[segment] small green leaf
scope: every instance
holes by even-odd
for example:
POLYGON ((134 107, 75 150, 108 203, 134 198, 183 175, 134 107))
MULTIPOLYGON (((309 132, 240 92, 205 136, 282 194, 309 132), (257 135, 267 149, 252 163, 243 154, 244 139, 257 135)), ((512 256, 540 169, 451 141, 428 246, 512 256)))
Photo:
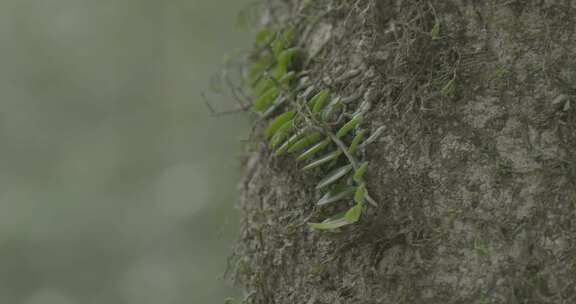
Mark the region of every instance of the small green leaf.
POLYGON ((287 70, 276 67, 275 71, 273 75, 274 75, 274 79, 278 79, 282 78, 287 75, 287 70))
POLYGON ((326 139, 316 144, 305 151, 300 155, 298 156, 296 160, 299 161, 307 159, 311 157, 322 150, 332 142, 328 139, 326 139))
POLYGON ((329 191, 318 201, 316 205, 321 206, 325 205, 342 200, 343 199, 350 197, 354 194, 357 188, 352 186, 339 186, 329 191))
POLYGON ((294 79, 295 79, 296 74, 294 71, 290 71, 279 78, 277 78, 279 83, 286 86, 289 86, 291 81, 294 79))
POLYGON ((258 97, 262 96, 262 95, 272 88, 276 87, 275 86, 274 82, 270 79, 263 73, 261 77, 259 78, 254 87, 253 90, 254 95, 258 97))
POLYGON ((282 95, 277 98, 274 101, 271 106, 270 106, 263 112, 262 117, 265 118, 269 117, 270 116, 274 113, 275 113, 278 108, 287 100, 286 96, 282 95))
POLYGON ((270 141, 270 148, 273 149, 275 148, 285 140, 289 133, 291 128, 292 128, 292 122, 291 120, 285 123, 280 127, 278 129, 270 141))
POLYGON ((349 148, 349 153, 353 156, 356 152, 359 145, 362 141, 366 132, 365 130, 361 130, 361 131, 357 133, 357 134, 354 138, 349 148))
POLYGON ((276 156, 280 155, 284 153, 294 144, 303 137, 304 137, 305 133, 303 132, 298 132, 290 137, 290 138, 279 147, 275 153, 276 156))
POLYGON ((363 201, 364 197, 366 193, 366 187, 364 183, 362 183, 362 184, 358 186, 355 192, 354 199, 354 200, 357 204, 361 204, 363 201))
POLYGON ((318 167, 324 164, 336 159, 343 153, 339 150, 336 151, 332 152, 325 155, 317 159, 304 167, 303 170, 310 170, 318 167))
POLYGON ((330 94, 328 90, 323 90, 317 94, 311 99, 309 104, 312 106, 312 113, 318 113, 322 110, 329 95, 330 94))
POLYGON ((272 51, 276 59, 278 59, 279 56, 282 51, 286 48, 286 44, 281 40, 283 39, 275 39, 271 44, 272 51))
POLYGON ((432 40, 438 40, 440 37, 440 33, 441 27, 440 20, 436 19, 438 20, 435 20, 435 23, 431 31, 431 34, 432 40))
POLYGON ((355 206, 350 209, 346 212, 345 217, 346 221, 350 224, 354 223, 358 221, 361 215, 362 211, 362 205, 360 204, 356 204, 355 206))
POLYGON ((358 114, 355 116, 347 123, 339 129, 336 135, 336 137, 340 138, 345 136, 347 134, 356 126, 362 121, 362 114, 358 114))
POLYGON ((364 183, 363 182, 363 177, 366 172, 368 168, 369 162, 365 162, 360 165, 360 166, 356 171, 353 177, 354 181, 355 181, 360 184, 364 183))
POLYGON ((262 75, 264 71, 271 66, 273 57, 269 54, 265 54, 260 57, 257 61, 252 64, 250 69, 249 74, 250 83, 252 88, 255 88, 258 82, 258 81, 262 79, 262 75))
POLYGON ((347 165, 342 167, 341 167, 334 170, 328 174, 325 178, 320 181, 316 187, 316 189, 321 189, 335 182, 344 176, 348 173, 349 173, 352 168, 352 165, 347 165))
POLYGON ((340 97, 336 97, 327 105, 322 113, 322 119, 325 121, 329 120, 334 114, 342 105, 341 99, 340 97))
POLYGON ((261 112, 265 110, 270 106, 271 106, 275 99, 278 97, 279 93, 277 88, 273 87, 269 89, 259 97, 256 101, 253 106, 253 111, 257 112, 261 112))
POLYGON ((291 121, 294 116, 295 112, 293 111, 288 111, 276 117, 269 125, 265 131, 265 134, 268 139, 272 137, 280 127, 286 123, 286 122, 291 121))
POLYGON ((309 223, 309 226, 315 229, 324 230, 330 230, 342 227, 351 224, 356 223, 360 218, 362 211, 362 205, 357 204, 348 210, 348 211, 340 213, 320 223, 309 223))
POLYGON ((282 51, 289 47, 289 46, 293 44, 294 36, 294 29, 295 28, 291 27, 286 29, 280 34, 278 36, 274 41, 272 44, 272 48, 274 55, 278 58, 282 51))
POLYGON ((295 143, 288 149, 288 153, 298 153, 300 152, 311 145, 315 144, 316 143, 320 140, 321 140, 322 136, 320 133, 316 132, 316 133, 311 134, 299 140, 295 143))
POLYGON ((362 205, 357 204, 348 210, 348 211, 340 213, 325 220, 320 223, 309 223, 309 227, 320 230, 330 230, 340 228, 357 222, 360 218, 362 211, 362 205))
POLYGON ((266 27, 264 27, 256 34, 256 38, 255 40, 257 45, 262 46, 269 44, 272 39, 274 38, 274 34, 270 28, 266 27))
POLYGON ((343 212, 341 213, 340 213, 335 216, 329 218, 320 223, 309 223, 309 227, 320 230, 330 230, 342 227, 350 224, 347 220, 345 216, 347 212, 343 212))
POLYGON ((268 91, 273 88, 276 88, 278 91, 278 86, 279 84, 287 88, 296 77, 296 73, 292 71, 289 72, 280 74, 275 73, 274 77, 269 76, 268 74, 263 72, 258 78, 258 80, 253 88, 254 94, 259 97, 264 95, 268 91))
POLYGON ((299 48, 291 48, 286 50, 282 51, 278 57, 278 69, 280 69, 284 71, 287 71, 292 63, 293 60, 299 52, 299 48))

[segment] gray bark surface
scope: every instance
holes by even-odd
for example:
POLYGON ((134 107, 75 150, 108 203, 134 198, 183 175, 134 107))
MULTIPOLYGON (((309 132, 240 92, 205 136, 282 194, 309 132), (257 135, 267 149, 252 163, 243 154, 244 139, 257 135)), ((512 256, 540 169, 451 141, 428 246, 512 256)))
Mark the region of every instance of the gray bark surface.
POLYGON ((270 12, 271 20, 280 15, 280 22, 295 22, 299 25, 300 44, 309 54, 304 66, 311 78, 343 96, 359 95, 373 104, 366 125, 374 129, 384 125, 385 131, 378 141, 367 148, 365 158, 372 163, 366 177, 371 194, 379 201, 379 208, 368 207, 359 223, 338 232, 313 232, 305 223, 322 218, 323 210, 314 207, 317 176, 302 173, 293 158, 271 156, 261 135, 256 138, 258 148, 247 156, 241 190, 242 228, 235 254, 235 277, 247 291, 246 303, 263 304, 408 303, 576 303, 576 94, 576 1, 415 1, 389 0, 361 1, 319 1, 306 5, 295 0, 283 5, 283 10, 270 12), (432 40, 431 29, 440 21, 440 38, 432 40), (445 91, 451 79, 453 87, 445 91))

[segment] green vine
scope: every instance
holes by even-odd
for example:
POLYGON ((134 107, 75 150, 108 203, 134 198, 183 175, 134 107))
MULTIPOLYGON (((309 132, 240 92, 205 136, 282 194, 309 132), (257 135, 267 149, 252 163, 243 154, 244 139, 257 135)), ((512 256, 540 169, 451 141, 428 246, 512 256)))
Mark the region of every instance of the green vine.
POLYGON ((256 52, 247 78, 255 98, 252 111, 269 121, 264 133, 275 156, 290 154, 294 156, 297 162, 302 163, 302 170, 307 171, 316 170, 324 173, 323 177, 315 187, 322 196, 315 205, 326 206, 345 201, 354 201, 354 206, 319 223, 308 223, 312 228, 322 230, 331 230, 355 223, 360 219, 365 203, 376 205, 375 201, 370 196, 366 187, 364 176, 368 168, 368 163, 360 159, 360 150, 376 138, 380 132, 376 131, 367 139, 367 131, 361 127, 366 109, 356 109, 351 113, 346 113, 347 107, 343 99, 326 89, 319 90, 307 82, 305 77, 299 74, 296 63, 301 54, 300 49, 294 46, 295 30, 291 27, 276 32, 270 28, 264 28, 256 36, 256 52))

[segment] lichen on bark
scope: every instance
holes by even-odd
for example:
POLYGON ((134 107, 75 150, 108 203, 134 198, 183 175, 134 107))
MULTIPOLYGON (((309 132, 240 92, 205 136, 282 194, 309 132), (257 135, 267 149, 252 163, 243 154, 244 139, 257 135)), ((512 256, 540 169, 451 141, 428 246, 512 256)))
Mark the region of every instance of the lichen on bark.
POLYGON ((332 234, 311 231, 306 223, 323 215, 314 205, 316 177, 301 172, 289 158, 272 157, 261 133, 263 126, 256 126, 256 147, 246 157, 239 206, 242 212, 241 230, 234 257, 235 280, 246 289, 245 303, 327 303, 576 303, 576 4, 572 1, 358 0, 354 1, 336 0, 298 1, 269 1, 265 12, 267 22, 290 23, 299 26, 299 44, 307 53, 304 69, 312 80, 338 94, 370 101, 372 107, 366 121, 374 128, 386 128, 379 141, 366 150, 365 158, 372 163, 367 177, 368 187, 381 205, 368 208, 362 223, 332 234))

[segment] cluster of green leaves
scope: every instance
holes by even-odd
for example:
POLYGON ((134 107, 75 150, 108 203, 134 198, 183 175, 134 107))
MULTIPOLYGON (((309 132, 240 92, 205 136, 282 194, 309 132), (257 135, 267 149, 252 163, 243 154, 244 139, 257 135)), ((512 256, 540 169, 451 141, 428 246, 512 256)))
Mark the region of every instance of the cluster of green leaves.
POLYGON ((295 61, 299 55, 299 49, 293 47, 294 30, 290 28, 278 31, 265 28, 258 33, 256 40, 258 54, 249 73, 248 77, 255 99, 252 110, 268 120, 268 126, 265 130, 265 135, 269 142, 269 146, 275 155, 291 154, 305 171, 318 171, 324 175, 316 186, 321 198, 315 203, 319 206, 326 206, 341 202, 354 202, 353 206, 319 223, 308 223, 312 228, 323 230, 335 229, 357 222, 360 218, 365 202, 374 203, 367 191, 363 176, 368 168, 368 163, 359 161, 359 147, 366 142, 367 131, 361 128, 364 113, 357 111, 353 113, 345 113, 346 107, 341 98, 335 96, 328 90, 321 90, 311 85, 298 83, 298 75, 295 61))

